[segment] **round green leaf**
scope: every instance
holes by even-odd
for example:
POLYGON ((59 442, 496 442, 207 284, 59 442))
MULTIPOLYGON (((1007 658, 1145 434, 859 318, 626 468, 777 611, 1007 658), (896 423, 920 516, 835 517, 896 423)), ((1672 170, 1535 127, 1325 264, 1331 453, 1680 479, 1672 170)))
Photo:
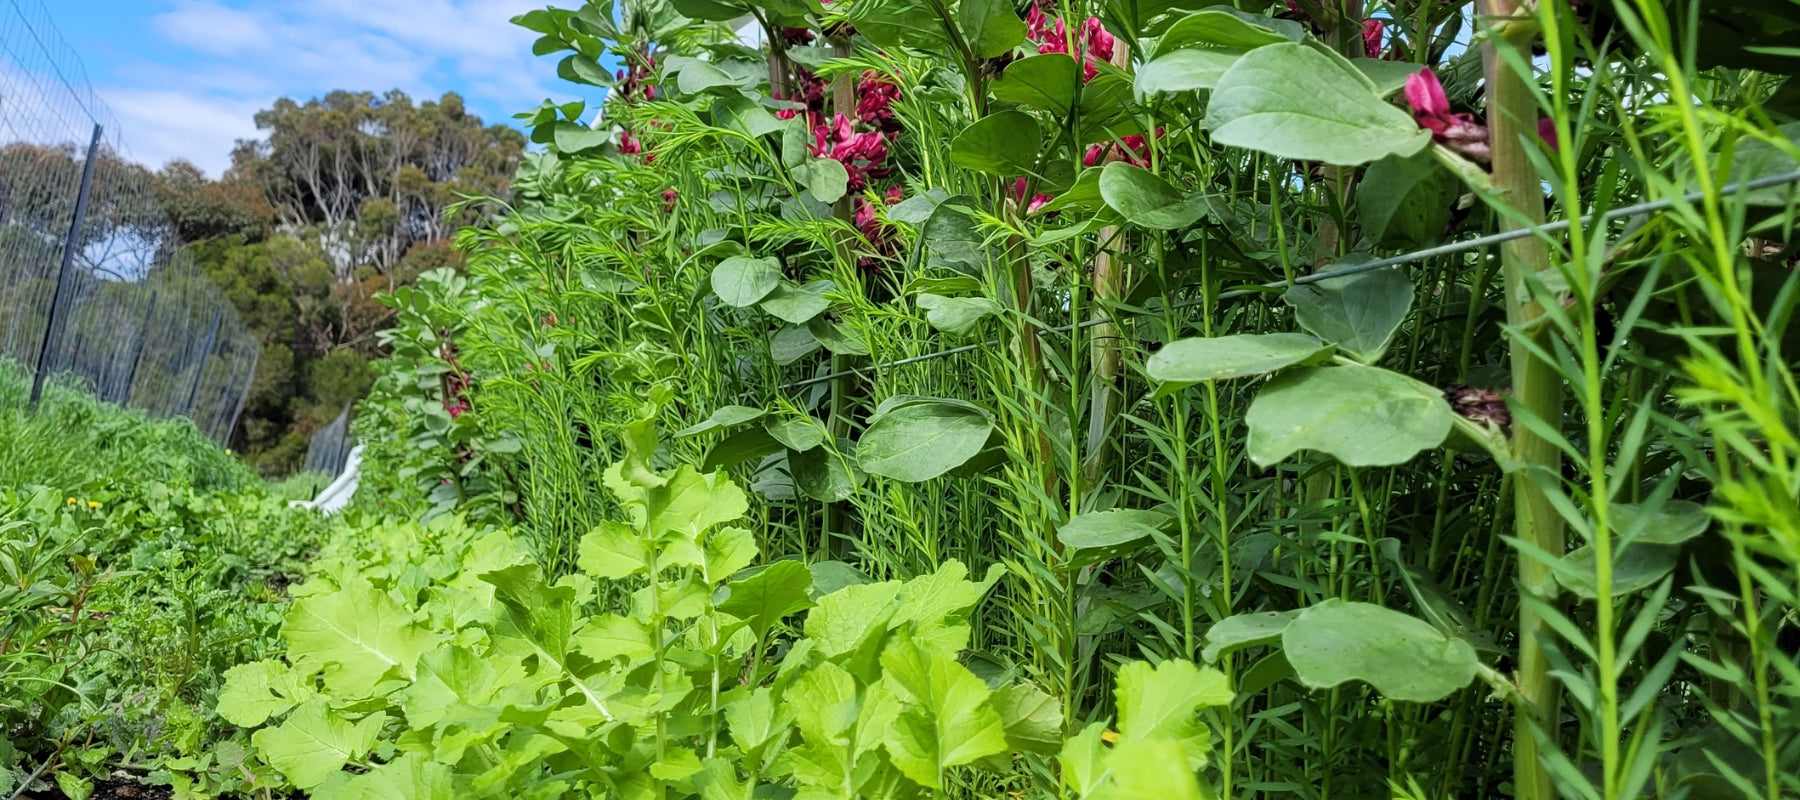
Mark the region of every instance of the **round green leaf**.
POLYGON ((690 436, 714 430, 733 426, 758 419, 767 413, 762 409, 738 405, 727 405, 717 409, 705 420, 676 432, 672 435, 678 438, 690 436))
POLYGON ((1136 509, 1113 509, 1077 515, 1058 530, 1057 539, 1068 549, 1069 567, 1078 568, 1125 556, 1151 542, 1154 533, 1172 521, 1169 515, 1159 511, 1136 509))
POLYGON ((1422 450, 1440 445, 1449 433, 1455 415, 1439 390, 1406 376, 1384 369, 1362 366, 1310 367, 1280 375, 1254 399, 1245 417, 1249 429, 1248 449, 1253 462, 1266 467, 1302 449, 1327 453, 1348 466, 1388 466, 1404 463, 1422 450))
POLYGON ((1015 11, 1011 0, 960 0, 956 15, 957 26, 974 55, 981 58, 993 58, 1009 52, 1025 40, 1028 31, 1025 24, 1015 11))
MULTIPOLYGON (((1399 268, 1387 268, 1364 273, 1333 278, 1291 288, 1284 295, 1284 301, 1295 310, 1297 321, 1303 328, 1364 363, 1375 363, 1384 354, 1390 340, 1410 309, 1414 298, 1414 288, 1408 275, 1399 268)), ((1337 264, 1350 264, 1352 257, 1346 257, 1337 264)))
POLYGON ((779 365, 789 365, 819 350, 822 346, 806 325, 793 325, 784 327, 773 334, 770 340, 770 350, 772 359, 779 365))
POLYGON ((1241 57, 1222 77, 1209 102, 1206 122, 1216 143, 1259 151, 1285 158, 1341 165, 1359 165, 1391 155, 1411 155, 1428 146, 1431 137, 1405 112, 1379 97, 1366 78, 1342 60, 1297 43, 1260 46, 1241 57))
POLYGON ((1476 675, 1477 662, 1474 650, 1465 640, 1449 637, 1420 619, 1376 605, 1330 598, 1303 611, 1282 631, 1282 649, 1301 683, 1313 689, 1331 688, 1353 680, 1368 683, 1388 699, 1427 703, 1441 699, 1468 685, 1476 675))
POLYGON ((1250 19, 1245 15, 1223 8, 1208 8, 1183 17, 1172 24, 1159 40, 1154 58, 1159 58, 1175 49, 1195 44, 1245 51, 1269 45, 1298 41, 1304 34, 1295 23, 1267 18, 1250 19))
POLYGON ((814 158, 806 161, 791 170, 794 179, 803 186, 812 197, 822 203, 834 203, 846 194, 848 183, 848 173, 843 164, 835 159, 814 158))
POLYGON ((1080 68, 1075 60, 1061 53, 1047 53, 1028 57, 1010 63, 991 87, 994 96, 1003 101, 1012 102, 1057 114, 1066 114, 1074 104, 1079 88, 1080 68))
POLYGON ((785 280, 772 292, 761 301, 760 306, 764 311, 791 324, 802 325, 824 312, 831 304, 824 294, 835 289, 835 283, 828 280, 818 280, 799 287, 785 280))
POLYGON ((1103 167, 1098 184, 1100 193, 1107 204, 1128 220, 1144 227, 1162 230, 1177 230, 1191 226, 1210 210, 1210 200, 1202 194, 1185 195, 1151 171, 1122 162, 1113 162, 1103 167))
POLYGON ((1390 156, 1370 164, 1356 190, 1356 211, 1365 236, 1382 246, 1421 246, 1438 241, 1449 222, 1453 195, 1458 187, 1457 179, 1424 153, 1409 157, 1390 156))
POLYGON ((1265 373, 1310 360, 1331 349, 1314 337, 1295 333, 1249 334, 1207 338, 1188 338, 1169 343, 1146 361, 1144 371, 1152 380, 1182 386, 1219 379, 1240 377, 1265 373))
POLYGON ((1136 73, 1134 87, 1140 94, 1150 95, 1160 93, 1214 88, 1226 72, 1244 53, 1239 50, 1193 48, 1177 50, 1165 54, 1146 64, 1136 73))
POLYGON ((995 113, 976 121, 961 132, 951 141, 951 158, 953 163, 964 168, 1007 177, 1024 174, 1030 170, 1041 147, 1041 133, 1035 120, 1023 111, 1010 110, 995 113))
MULTIPOLYGON (((1681 550, 1678 546, 1643 543, 1625 545, 1615 540, 1612 553, 1611 594, 1616 597, 1637 592, 1655 585, 1678 566, 1681 550)), ((1561 559, 1561 565, 1552 572, 1558 582, 1576 596, 1590 600, 1598 598, 1597 551, 1591 546, 1583 546, 1570 552, 1561 559)))
POLYGON ((789 466, 797 489, 807 496, 815 500, 828 503, 841 501, 853 495, 862 482, 863 477, 848 460, 833 448, 816 446, 805 450, 789 450, 788 455, 789 466))
POLYGON ((758 303, 778 288, 782 279, 780 264, 776 258, 755 258, 736 256, 722 261, 712 270, 711 281, 714 291, 723 302, 736 307, 747 307, 758 303))
POLYGON ((1668 500, 1659 505, 1618 503, 1611 506, 1611 528, 1621 537, 1634 543, 1670 545, 1681 544, 1704 533, 1712 521, 1702 505, 1690 501, 1668 500))
POLYGON ((954 298, 929 293, 919 294, 916 301, 920 308, 926 310, 927 321, 938 330, 954 334, 965 334, 984 318, 998 313, 1001 309, 995 302, 986 298, 954 298))
POLYGON ((990 419, 978 409, 963 403, 940 400, 915 400, 892 408, 874 418, 859 442, 856 458, 865 472, 908 482, 924 481, 943 475, 977 455, 987 441, 991 427, 990 419))
POLYGON ((1202 651, 1202 658, 1209 663, 1216 663, 1223 655, 1253 646, 1275 644, 1299 611, 1273 611, 1233 615, 1218 621, 1205 634, 1205 645, 1202 651))

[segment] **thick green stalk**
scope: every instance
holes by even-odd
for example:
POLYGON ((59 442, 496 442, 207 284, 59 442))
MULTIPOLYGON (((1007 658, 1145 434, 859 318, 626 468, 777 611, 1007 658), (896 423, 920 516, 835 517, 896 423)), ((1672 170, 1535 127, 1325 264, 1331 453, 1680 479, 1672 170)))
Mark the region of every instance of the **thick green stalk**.
MULTIPOLYGON (((1487 82, 1488 122, 1491 138, 1493 188, 1518 214, 1501 216, 1501 227, 1511 229, 1544 221, 1541 181, 1525 150, 1536 137, 1537 107, 1531 85, 1502 56, 1502 48, 1512 49, 1519 60, 1529 64, 1529 46, 1538 31, 1535 22, 1522 15, 1517 0, 1478 0, 1477 11, 1492 24, 1483 51, 1487 82)), ((1513 735, 1515 797, 1519 800, 1553 800, 1556 796, 1552 778, 1539 756, 1539 736, 1554 747, 1559 699, 1551 675, 1545 644, 1552 634, 1530 602, 1520 602, 1517 679, 1522 705, 1516 714, 1513 735)), ((1544 312, 1530 297, 1527 280, 1552 266, 1544 243, 1529 236, 1504 244, 1501 251, 1508 322, 1517 337, 1529 337, 1546 347, 1547 326, 1532 325, 1544 312)), ((1562 386, 1553 366, 1533 356, 1529 347, 1518 342, 1510 350, 1513 403, 1556 427, 1561 420, 1562 386)), ((1514 536, 1556 557, 1564 550, 1563 522, 1544 489, 1530 476, 1515 479, 1514 536)), ((1551 479, 1560 474, 1560 455, 1555 445, 1520 424, 1513 428, 1513 454, 1525 467, 1551 479)), ((1529 555, 1520 554, 1518 561, 1520 590, 1547 600, 1551 593, 1549 567, 1529 555)))

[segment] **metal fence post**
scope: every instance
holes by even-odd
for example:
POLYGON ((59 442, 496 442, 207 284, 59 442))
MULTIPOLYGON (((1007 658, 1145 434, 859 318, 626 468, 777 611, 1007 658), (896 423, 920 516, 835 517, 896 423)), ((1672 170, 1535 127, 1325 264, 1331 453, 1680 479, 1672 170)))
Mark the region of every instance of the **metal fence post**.
POLYGON ((257 368, 260 361, 260 345, 253 352, 249 371, 246 376, 244 386, 235 403, 224 431, 223 442, 228 444, 233 436, 252 389, 257 368))
POLYGON ((122 389, 122 395, 117 402, 122 406, 129 407, 132 396, 139 367, 148 337, 149 329, 158 300, 158 292, 152 290, 142 322, 136 332, 134 343, 130 352, 128 369, 122 389))
POLYGON ((191 417, 204 374, 207 360, 210 355, 220 323, 223 310, 221 306, 216 308, 210 327, 202 348, 194 379, 182 415, 191 417))
POLYGON ((66 240, 43 339, 40 345, 30 398, 29 406, 34 412, 40 400, 53 342, 58 336, 64 298, 80 234, 84 224, 90 190, 104 127, 95 124, 79 187, 72 221, 66 240))

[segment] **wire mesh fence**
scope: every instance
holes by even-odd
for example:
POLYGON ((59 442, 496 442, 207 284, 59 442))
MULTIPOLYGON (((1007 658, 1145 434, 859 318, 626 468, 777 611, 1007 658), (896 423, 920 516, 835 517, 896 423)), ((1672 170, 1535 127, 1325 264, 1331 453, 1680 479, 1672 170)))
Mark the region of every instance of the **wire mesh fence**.
POLYGON ((72 375, 86 382, 102 399, 147 410, 155 416, 186 416, 215 441, 227 442, 248 395, 260 348, 226 295, 186 253, 156 192, 156 174, 129 159, 119 125, 88 83, 78 54, 60 38, 39 0, 0 0, 0 353, 32 369, 38 382, 52 375, 72 375))
POLYGON ((315 431, 311 438, 308 451, 301 472, 335 475, 344 468, 349 452, 354 445, 350 430, 351 406, 346 406, 342 412, 330 423, 315 431))

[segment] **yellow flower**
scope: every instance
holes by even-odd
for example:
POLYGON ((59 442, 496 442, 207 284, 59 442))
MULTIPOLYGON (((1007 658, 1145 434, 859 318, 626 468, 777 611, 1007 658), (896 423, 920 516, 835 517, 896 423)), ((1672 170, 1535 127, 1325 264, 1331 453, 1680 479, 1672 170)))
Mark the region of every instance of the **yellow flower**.
POLYGON ((77 502, 75 498, 71 496, 66 499, 66 505, 73 505, 77 502))
POLYGON ((97 509, 100 505, 100 503, 96 501, 89 501, 87 506, 91 509, 97 509))

